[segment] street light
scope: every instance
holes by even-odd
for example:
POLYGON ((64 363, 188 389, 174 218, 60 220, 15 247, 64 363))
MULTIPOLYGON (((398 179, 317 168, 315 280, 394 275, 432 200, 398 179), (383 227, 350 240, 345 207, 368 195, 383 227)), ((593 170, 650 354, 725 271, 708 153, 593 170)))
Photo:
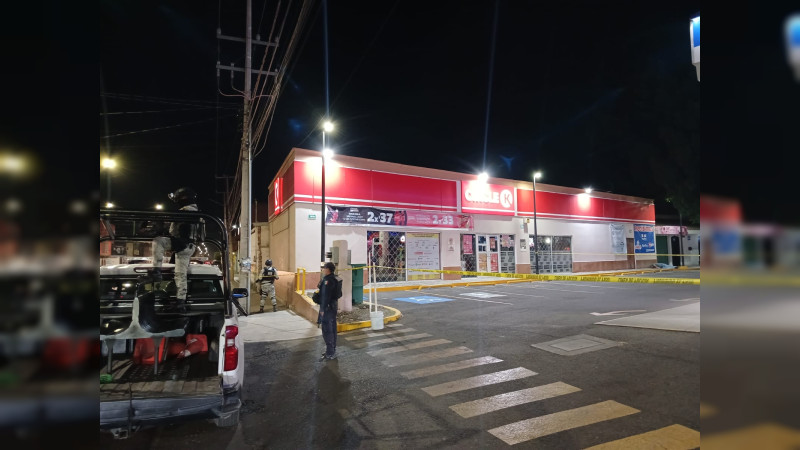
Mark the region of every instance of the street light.
POLYGON ((107 202, 105 205, 106 208, 113 208, 114 206, 115 205, 111 202, 107 202))
MULTIPOLYGON (((334 154, 332 150, 328 148, 323 148, 322 155, 322 165, 321 188, 321 262, 322 266, 325 262, 325 257, 326 219, 327 215, 325 203, 325 161, 332 158, 334 154)), ((330 122, 326 122, 325 129, 330 124, 330 122)), ((332 123, 331 128, 332 130, 332 123)))
POLYGON ((535 267, 535 273, 539 275, 539 252, 538 237, 537 220, 536 197, 536 179, 542 177, 542 173, 538 171, 533 174, 533 201, 534 223, 534 245, 535 267))
POLYGON ((487 182, 489 177, 488 173, 484 171, 485 172, 481 172, 478 176, 478 180, 483 183, 485 183, 487 182))
POLYGON ((594 190, 590 187, 588 187, 584 189, 585 193, 588 194, 592 194, 590 193, 594 190))
POLYGON ((155 206, 156 210, 161 210, 163 209, 163 205, 161 204, 156 204, 155 206))
POLYGON ((102 159, 101 163, 101 167, 106 169, 107 175, 107 199, 110 203, 111 191, 111 171, 116 168, 116 161, 109 157, 107 157, 102 159))

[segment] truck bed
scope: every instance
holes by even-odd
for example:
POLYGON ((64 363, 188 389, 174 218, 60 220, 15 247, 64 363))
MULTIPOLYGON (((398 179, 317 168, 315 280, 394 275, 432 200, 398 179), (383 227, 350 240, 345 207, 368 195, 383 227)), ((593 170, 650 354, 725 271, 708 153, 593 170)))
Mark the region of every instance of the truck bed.
MULTIPOLYGON (((144 365, 134 364, 131 355, 115 355, 112 366, 113 382, 100 384, 100 401, 112 401, 133 398, 141 398, 171 396, 186 396, 216 394, 221 392, 221 380, 217 370, 217 362, 209 361, 208 353, 199 353, 180 360, 173 357, 159 363, 159 371, 157 376, 154 372, 153 365, 144 365)), ((108 373, 104 364, 100 371, 100 375, 108 373)))

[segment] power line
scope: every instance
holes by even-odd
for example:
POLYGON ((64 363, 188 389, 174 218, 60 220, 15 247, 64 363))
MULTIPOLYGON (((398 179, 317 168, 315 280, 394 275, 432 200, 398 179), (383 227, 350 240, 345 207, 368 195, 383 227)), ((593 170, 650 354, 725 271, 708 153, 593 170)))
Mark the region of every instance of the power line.
POLYGON ((114 112, 100 113, 100 116, 139 114, 159 113, 170 112, 193 111, 200 111, 209 109, 216 108, 215 106, 211 106, 207 107, 202 107, 186 108, 174 109, 158 110, 136 111, 124 111, 114 112))
MULTIPOLYGON (((216 118, 210 118, 197 121, 183 123, 167 126, 135 131, 128 132, 110 135, 100 137, 103 139, 128 135, 137 134, 173 128, 207 122, 214 120, 216 118)), ((231 117, 234 115, 229 115, 226 117, 231 117)))

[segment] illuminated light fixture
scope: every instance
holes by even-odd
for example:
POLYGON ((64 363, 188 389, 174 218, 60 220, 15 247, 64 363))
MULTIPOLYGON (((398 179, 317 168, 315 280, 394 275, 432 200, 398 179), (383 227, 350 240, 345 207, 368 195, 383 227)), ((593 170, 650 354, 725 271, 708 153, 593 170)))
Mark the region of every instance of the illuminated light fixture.
POLYGON ((584 189, 585 193, 588 194, 592 194, 590 193, 594 190, 590 187, 588 187, 584 189))
POLYGON ((107 202, 105 205, 106 208, 113 208, 114 206, 115 205, 111 202, 107 202))
POLYGON ((484 171, 485 172, 481 172, 478 176, 478 180, 483 183, 487 182, 489 177, 488 173, 484 171))
POLYGON ((332 122, 330 121, 325 121, 323 124, 323 130, 326 132, 331 132, 334 130, 334 126, 332 122))
POLYGON ((323 158, 327 159, 325 160, 329 160, 333 157, 334 153, 330 148, 324 148, 322 152, 323 158))
POLYGON ((162 210, 163 209, 163 205, 161 204, 156 204, 155 208, 158 210, 162 210))
POLYGON ((102 167, 108 169, 114 169, 116 166, 116 161, 110 158, 104 158, 102 161, 102 167))

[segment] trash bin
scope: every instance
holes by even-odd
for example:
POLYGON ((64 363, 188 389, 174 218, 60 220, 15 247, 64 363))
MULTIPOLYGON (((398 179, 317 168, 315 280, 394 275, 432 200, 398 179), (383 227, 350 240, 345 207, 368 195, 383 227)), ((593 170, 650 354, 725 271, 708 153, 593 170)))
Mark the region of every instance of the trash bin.
POLYGON ((367 264, 352 264, 352 293, 353 305, 359 305, 363 303, 364 291, 363 293, 364 283, 364 268, 367 264))

